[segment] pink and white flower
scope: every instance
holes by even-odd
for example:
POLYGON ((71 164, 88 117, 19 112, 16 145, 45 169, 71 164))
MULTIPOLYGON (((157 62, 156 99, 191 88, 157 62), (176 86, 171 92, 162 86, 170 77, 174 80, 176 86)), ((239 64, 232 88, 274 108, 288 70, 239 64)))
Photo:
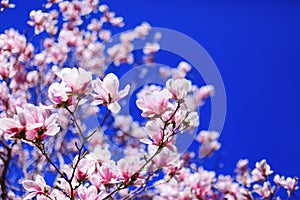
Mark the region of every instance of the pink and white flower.
POLYGON ((218 132, 212 131, 201 131, 197 137, 195 139, 201 143, 201 146, 199 150, 199 154, 200 158, 212 156, 211 155, 222 146, 221 145, 217 140, 218 139, 220 134, 218 132))
POLYGON ((30 17, 32 21, 28 21, 28 24, 35 27, 35 34, 38 34, 44 31, 47 25, 48 21, 48 13, 44 13, 40 10, 36 11, 37 10, 32 10, 30 13, 30 17))
POLYGON ((262 161, 258 162, 256 162, 255 166, 256 168, 251 172, 253 181, 262 181, 266 180, 269 175, 273 173, 273 172, 270 167, 270 164, 269 166, 264 158, 262 161))
POLYGON ((66 86, 64 82, 60 83, 56 82, 51 84, 48 90, 48 96, 51 101, 55 104, 62 104, 68 101, 72 92, 72 89, 66 86))
POLYGON ((42 140, 48 136, 54 136, 59 132, 60 128, 56 122, 58 118, 58 114, 52 114, 48 116, 46 108, 43 106, 35 106, 31 104, 26 104, 25 108, 17 107, 16 110, 17 114, 12 118, 1 118, 0 121, 1 132, 6 134, 10 137, 24 138, 30 140, 42 140))
POLYGON ((73 93, 80 95, 85 94, 87 88, 92 80, 92 73, 83 69, 84 68, 63 68, 61 71, 56 73, 58 77, 59 77, 65 82, 66 86, 70 87, 73 93))
POLYGON ((298 183, 298 179, 297 177, 291 178, 292 177, 287 177, 284 184, 284 188, 288 190, 288 192, 289 196, 290 196, 292 192, 293 192, 299 188, 297 185, 298 183))
POLYGON ((98 195, 98 193, 97 188, 93 185, 92 185, 87 188, 84 186, 80 186, 78 189, 78 196, 79 196, 81 200, 96 200, 98 195))
POLYGON ((190 81, 186 79, 169 79, 166 83, 166 85, 167 89, 171 92, 173 100, 174 99, 179 100, 184 98, 187 94, 189 92, 192 90, 192 86, 191 81, 190 81))
POLYGON ((161 115, 166 111, 170 109, 169 105, 169 101, 172 96, 172 95, 168 90, 164 89, 160 91, 158 91, 156 90, 152 92, 148 91, 143 92, 142 94, 142 98, 137 100, 136 103, 137 107, 143 111, 141 115, 141 116, 146 117, 156 117, 161 115))
MULTIPOLYGON (((145 162, 141 160, 137 157, 133 156, 127 156, 127 157, 120 159, 117 163, 117 168, 119 172, 120 180, 125 184, 129 182, 134 174, 141 168, 144 163, 145 162)), ((133 178, 138 178, 136 177, 135 177, 133 178)), ((139 174, 138 175, 139 177, 139 174)))
POLYGON ((26 196, 25 196, 23 200, 28 200, 32 199, 38 195, 47 194, 49 194, 51 188, 46 183, 43 177, 38 174, 37 173, 35 180, 35 181, 30 180, 26 180, 22 181, 22 184, 26 191, 30 193, 26 196))
POLYGON ((14 8, 15 6, 15 4, 10 3, 9 0, 1 0, 1 4, 0 2, 1 7, 0 10, 1 12, 8 8, 14 8))
POLYGON ((107 108, 114 113, 118 113, 121 109, 121 107, 118 102, 121 99, 127 95, 129 91, 130 87, 131 86, 127 84, 123 90, 119 91, 119 80, 118 78, 115 74, 111 73, 106 75, 102 82, 98 77, 97 79, 92 81, 92 87, 95 93, 91 93, 93 97, 94 95, 95 99, 91 104, 94 105, 98 105, 102 104, 109 107, 107 108))
MULTIPOLYGON (((96 168, 95 169, 96 164, 92 159, 88 158, 84 158, 80 160, 75 171, 75 176, 76 178, 79 182, 82 181, 86 180, 95 170, 96 168)), ((77 162, 78 157, 75 157, 74 161, 77 162)))
POLYGON ((253 187, 254 192, 258 194, 264 198, 264 199, 268 199, 274 191, 274 187, 271 188, 269 184, 266 181, 265 183, 264 181, 263 186, 257 184, 256 183, 253 187))

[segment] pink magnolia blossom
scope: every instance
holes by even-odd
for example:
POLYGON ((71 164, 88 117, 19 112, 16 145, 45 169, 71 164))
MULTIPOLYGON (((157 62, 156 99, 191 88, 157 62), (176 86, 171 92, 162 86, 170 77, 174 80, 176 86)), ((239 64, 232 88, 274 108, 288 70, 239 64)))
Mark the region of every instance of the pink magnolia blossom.
POLYGON ((269 198, 274 191, 274 188, 271 188, 268 182, 264 182, 263 185, 263 186, 257 184, 256 183, 253 187, 254 192, 258 194, 264 198, 265 199, 269 198))
POLYGON ((250 162, 246 159, 242 159, 238 161, 235 171, 237 175, 236 174, 236 178, 237 182, 238 182, 248 187, 250 187, 250 185, 252 181, 250 175, 250 169, 248 167, 248 162, 250 162))
POLYGON ((32 10, 30 13, 30 17, 32 21, 28 21, 28 24, 35 27, 35 34, 38 34, 44 31, 46 26, 47 26, 48 14, 49 13, 44 13, 40 10, 36 11, 37 10, 32 10))
POLYGON ((99 11, 102 12, 103 12, 103 17, 101 17, 101 22, 108 22, 112 24, 113 26, 122 27, 124 26, 123 18, 121 17, 115 17, 115 13, 109 11, 109 7, 107 5, 103 4, 99 6, 99 11))
POLYGON ((270 167, 270 164, 269 166, 264 158, 262 161, 258 162, 256 162, 255 166, 256 168, 251 172, 253 181, 262 181, 266 180, 269 175, 273 173, 273 172, 270 167))
POLYGON ((175 145, 175 141, 176 143, 175 137, 172 135, 173 133, 172 127, 170 126, 166 127, 163 131, 164 123, 159 119, 157 118, 153 120, 147 122, 146 127, 146 131, 148 135, 148 137, 140 139, 140 141, 146 144, 150 145, 161 146, 164 142, 164 147, 166 147, 170 150, 175 152, 177 151, 177 147, 175 145))
POLYGON ((82 37, 82 32, 81 34, 78 28, 74 28, 73 30, 68 30, 64 29, 60 31, 59 36, 58 38, 60 42, 64 43, 69 46, 72 47, 80 46, 83 42, 82 37))
POLYGON ((80 186, 78 190, 78 196, 79 196, 81 200, 95 200, 99 198, 97 198, 98 194, 97 188, 93 185, 92 185, 87 188, 84 186, 80 186))
POLYGON ((284 184, 284 188, 288 190, 288 192, 289 196, 290 196, 292 192, 293 192, 299 188, 297 185, 298 183, 298 179, 297 177, 291 178, 292 177, 287 177, 284 184))
POLYGON ((6 30, 4 34, 0 34, 0 41, 1 47, 0 45, 0 50, 4 50, 9 52, 13 54, 19 54, 23 52, 25 50, 26 46, 26 38, 25 36, 20 34, 15 30, 12 28, 8 30, 6 30))
POLYGON ((102 23, 97 20, 98 19, 92 19, 91 22, 87 27, 87 29, 93 31, 98 32, 102 27, 102 23))
POLYGON ((12 78, 16 73, 17 72, 14 66, 14 61, 8 61, 8 59, 3 56, 0 55, 0 79, 12 78))
POLYGON ((91 82, 92 80, 92 76, 91 72, 87 71, 82 68, 63 68, 61 71, 56 73, 66 84, 66 86, 70 87, 73 93, 81 95, 81 94, 85 94, 87 88, 91 82))
POLYGON ((183 61, 179 63, 177 67, 178 70, 184 72, 184 73, 188 73, 191 69, 191 65, 186 62, 183 61))
POLYGON ((223 193, 224 195, 225 193, 224 198, 229 200, 230 199, 234 200, 237 199, 247 199, 244 193, 245 193, 244 189, 240 187, 238 183, 234 182, 231 176, 227 175, 228 176, 220 175, 218 178, 217 182, 214 185, 215 188, 219 190, 218 191, 223 193))
POLYGON ((204 104, 204 100, 210 96, 213 96, 214 94, 214 87, 211 85, 205 85, 207 86, 202 86, 200 89, 194 88, 194 92, 195 96, 198 101, 198 105, 202 105, 204 104))
MULTIPOLYGON (((144 161, 140 160, 138 157, 134 156, 128 156, 121 159, 117 162, 117 168, 119 173, 120 179, 123 183, 127 183, 131 180, 132 176, 133 175, 139 170, 144 163, 144 161)), ((140 175, 139 173, 138 176, 140 175)), ((135 178, 137 178, 136 176, 135 178)))
POLYGON ((285 177, 283 176, 279 176, 281 175, 276 174, 273 179, 273 180, 276 184, 276 185, 280 186, 284 186, 286 182, 285 181, 285 177))
POLYGON ((64 82, 60 83, 59 83, 56 82, 51 84, 48 90, 48 96, 51 101, 55 104, 63 104, 64 102, 68 102, 69 97, 70 98, 72 91, 72 89, 66 86, 64 82))
POLYGON ((155 42, 153 43, 146 43, 146 44, 143 49, 143 53, 146 54, 152 54, 157 52, 160 48, 160 47, 159 43, 155 42))
MULTIPOLYGON (((79 182, 82 181, 86 180, 95 170, 95 163, 92 159, 88 158, 84 158, 80 160, 75 171, 75 176, 76 178, 79 182)), ((74 160, 76 162, 78 158, 77 156, 74 160)))
POLYGON ((118 103, 119 100, 127 95, 129 91, 130 87, 129 85, 126 85, 124 89, 120 91, 119 90, 119 80, 117 76, 112 73, 108 74, 104 77, 103 81, 97 78, 96 80, 92 81, 92 86, 95 93, 91 93, 95 98, 95 100, 90 104, 95 105, 97 105, 102 104, 108 106, 108 109, 112 111, 113 113, 117 113, 119 112, 121 108, 119 104, 118 103))
POLYGON ((69 21, 69 25, 72 27, 80 25, 83 23, 82 18, 81 20, 82 12, 81 14, 82 8, 81 3, 78 1, 74 1, 70 2, 66 1, 63 1, 59 3, 59 7, 61 12, 62 12, 64 20, 67 21, 69 21))
POLYGON ((143 38, 141 37, 145 37, 150 32, 151 28, 150 24, 146 23, 148 22, 143 22, 141 25, 136 27, 134 31, 137 36, 143 38))
POLYGON ((167 89, 171 92, 172 96, 172 98, 177 100, 182 99, 186 96, 188 92, 190 92, 192 88, 191 81, 189 81, 186 79, 169 79, 166 83, 166 85, 167 89))
MULTIPOLYGON (((174 166, 178 163, 179 159, 179 155, 173 151, 167 148, 163 148, 161 151, 153 160, 157 168, 158 169, 163 168, 163 167, 168 169, 172 167, 170 166, 174 166)), ((158 147, 153 145, 149 145, 148 148, 149 154, 152 155, 155 153, 158 147)))
POLYGON ((15 4, 10 3, 9 0, 1 0, 0 5, 1 5, 0 12, 1 12, 8 8, 14 8, 15 6, 15 4))
POLYGON ((63 0, 47 0, 47 4, 46 4, 45 8, 49 9, 53 4, 56 4, 62 1, 63 0))
POLYGON ((111 32, 108 30, 101 30, 99 33, 99 38, 103 41, 109 41, 111 38, 111 32))
POLYGON ((171 69, 168 67, 162 66, 164 67, 160 67, 159 70, 160 76, 163 78, 168 78, 171 74, 171 69))
POLYGON ((146 91, 142 94, 142 98, 137 100, 136 103, 137 107, 143 111, 141 115, 144 117, 153 117, 162 115, 166 110, 169 110, 169 100, 172 96, 170 92, 168 90, 164 89, 165 90, 158 91, 154 91, 152 92, 146 91))
POLYGON ((58 114, 52 114, 48 116, 45 106, 35 106, 31 104, 26 104, 25 108, 17 107, 16 109, 17 113, 14 117, 14 119, 10 118, 0 118, 0 125, 2 132, 6 133, 10 137, 24 138, 30 140, 42 140, 48 136, 54 136, 59 132, 60 128, 56 122, 58 118, 58 114))
POLYGON ((133 47, 131 44, 127 43, 120 43, 122 44, 117 44, 107 49, 107 53, 109 54, 110 58, 116 66, 118 66, 122 63, 126 63, 131 64, 133 63, 133 56, 131 52, 133 48, 133 47))
POLYGON ((66 61, 68 54, 70 50, 66 44, 62 43, 54 43, 51 47, 47 52, 46 63, 52 63, 61 65, 66 61))
POLYGON ((185 78, 186 74, 185 72, 180 70, 176 68, 172 68, 171 71, 171 77, 174 79, 181 79, 185 78))
POLYGON ((94 174, 91 178, 91 182, 97 183, 98 181, 98 187, 102 186, 100 185, 108 186, 117 183, 117 174, 118 176, 117 168, 115 164, 115 162, 107 161, 109 162, 105 162, 99 167, 97 167, 97 169, 98 173, 94 174))
POLYGON ((35 181, 30 180, 26 180, 22 181, 22 184, 23 186, 29 194, 25 197, 24 198, 23 200, 29 200, 37 196, 38 195, 45 194, 49 194, 51 188, 46 183, 43 177, 38 174, 37 173, 35 180, 35 181))
POLYGON ((220 134, 218 132, 210 131, 201 131, 197 137, 196 140, 200 142, 201 144, 200 151, 199 149, 199 154, 200 158, 202 158, 208 156, 208 157, 212 155, 212 153, 219 149, 221 145, 217 140, 218 139, 220 134))
POLYGON ((186 186, 190 186, 192 191, 198 199, 206 199, 206 195, 210 193, 212 188, 212 184, 215 180, 215 172, 211 171, 207 171, 202 168, 199 168, 196 173, 190 175, 186 177, 185 182, 188 185, 186 186))

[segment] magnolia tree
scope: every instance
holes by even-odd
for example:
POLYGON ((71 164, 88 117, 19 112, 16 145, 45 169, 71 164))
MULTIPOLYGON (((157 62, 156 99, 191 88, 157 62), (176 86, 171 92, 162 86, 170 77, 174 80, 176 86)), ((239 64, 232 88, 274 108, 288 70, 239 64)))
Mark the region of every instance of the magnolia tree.
MULTIPOLYGON (((95 200, 102 199, 243 199, 280 199, 280 195, 287 199, 295 197, 294 192, 297 188, 297 178, 274 175, 266 160, 258 161, 253 169, 248 168, 248 159, 239 160, 233 175, 223 175, 203 168, 198 160, 211 156, 221 146, 218 141, 219 133, 212 130, 198 130, 199 122, 199 108, 203 105, 205 100, 214 94, 214 87, 210 85, 199 87, 191 78, 193 66, 186 62, 181 62, 175 67, 160 66, 154 75, 160 76, 162 81, 158 84, 145 84, 138 88, 135 82, 146 81, 148 72, 155 69, 155 55, 160 49, 159 41, 164 35, 157 32, 151 35, 151 27, 146 21, 132 30, 124 32, 113 38, 111 32, 124 25, 123 18, 112 12, 108 6, 100 3, 96 0, 48 0, 40 10, 31 10, 28 20, 28 30, 23 34, 13 28, 5 31, 0 36, 0 173, 1 199, 48 199, 52 200, 71 199, 95 200), (178 151, 178 144, 185 135, 194 137, 200 147, 198 152, 192 152, 188 149, 183 153, 178 151), (139 65, 136 76, 129 75, 130 82, 122 81, 121 75, 125 75, 139 65), (137 39, 144 44, 140 54, 134 54, 134 43, 137 39), (142 115, 136 118, 136 112, 142 115)), ((15 7, 9 0, 1 0, 1 11, 6 12, 15 7)))

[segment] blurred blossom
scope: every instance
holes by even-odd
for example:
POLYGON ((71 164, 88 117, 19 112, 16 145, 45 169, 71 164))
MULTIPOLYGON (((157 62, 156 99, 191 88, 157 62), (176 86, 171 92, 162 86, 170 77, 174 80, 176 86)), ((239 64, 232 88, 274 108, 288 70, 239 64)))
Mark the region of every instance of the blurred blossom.
POLYGON ((201 146, 199 150, 199 154, 200 158, 212 156, 211 155, 222 146, 221 145, 217 140, 218 139, 220 135, 218 132, 210 131, 201 131, 197 137, 196 138, 197 141, 201 143, 201 146))
POLYGON ((262 161, 258 162, 256 162, 255 167, 257 167, 253 170, 251 172, 253 180, 254 181, 262 181, 266 180, 269 175, 273 173, 273 172, 270 167, 270 164, 269 166, 264 158, 262 161))

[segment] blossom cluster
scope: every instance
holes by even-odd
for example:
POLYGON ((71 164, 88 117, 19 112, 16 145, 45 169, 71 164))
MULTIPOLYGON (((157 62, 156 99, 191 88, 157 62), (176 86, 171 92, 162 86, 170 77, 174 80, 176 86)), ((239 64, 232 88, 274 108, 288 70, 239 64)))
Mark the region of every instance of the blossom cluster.
MULTIPOLYGON (((214 156, 215 152, 221 148, 220 133, 213 130, 198 130, 200 122, 199 110, 214 94, 214 87, 210 85, 199 86, 190 76, 193 66, 183 60, 176 66, 161 66, 158 71, 164 83, 156 84, 148 84, 136 91, 132 91, 135 85, 123 84, 116 71, 120 68, 131 68, 137 64, 133 51, 136 39, 144 42, 142 61, 148 72, 155 62, 155 55, 160 49, 160 33, 150 34, 151 27, 146 21, 131 30, 120 34, 119 43, 112 38, 113 30, 124 27, 124 19, 111 10, 108 5, 103 4, 97 0, 47 0, 43 8, 31 11, 28 18, 29 31, 23 34, 12 28, 0 34, 0 199, 30 199, 47 200, 79 199, 86 200, 115 199, 247 199, 274 199, 282 193, 288 198, 292 198, 298 188, 298 181, 297 177, 274 176, 270 166, 265 159, 256 163, 254 170, 249 168, 247 159, 238 161, 234 176, 218 174, 213 170, 205 170, 200 162, 214 156), (197 150, 189 149, 183 154, 177 150, 181 136, 193 135, 197 144, 197 150), (131 112, 140 113, 139 119, 123 110, 130 103, 129 96, 133 93, 137 109, 131 112)), ((1 11, 15 7, 9 0, 1 0, 1 11)))

